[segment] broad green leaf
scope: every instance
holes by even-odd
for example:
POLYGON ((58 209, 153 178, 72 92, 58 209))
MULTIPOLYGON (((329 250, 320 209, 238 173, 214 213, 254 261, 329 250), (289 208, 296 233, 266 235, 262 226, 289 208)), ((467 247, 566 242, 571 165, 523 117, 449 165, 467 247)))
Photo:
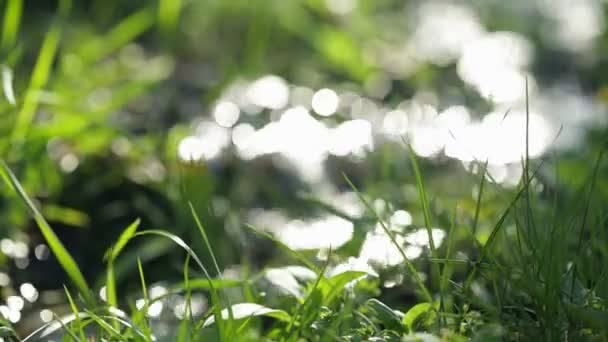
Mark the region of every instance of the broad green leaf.
POLYGON ((15 190, 31 212, 32 215, 47 243, 60 264, 89 305, 93 305, 95 301, 89 286, 75 261, 59 239, 48 223, 44 218, 27 194, 15 176, 3 160, 0 160, 0 173, 9 187, 15 190))
POLYGON ((323 295, 323 303, 326 305, 330 304, 337 296, 341 294, 344 289, 349 283, 354 282, 368 275, 369 274, 365 272, 355 271, 346 271, 333 276, 329 278, 323 278, 319 284, 319 288, 323 295))
MULTIPOLYGON (((273 309, 254 303, 240 303, 232 305, 231 310, 233 314, 233 319, 237 320, 252 317, 263 316, 270 317, 287 322, 291 320, 291 316, 285 311, 277 309, 273 309)), ((204 322, 203 327, 207 327, 215 323, 215 317, 211 316, 204 322)), ((221 318, 225 320, 229 318, 229 313, 228 309, 223 309, 221 312, 221 318)))
POLYGON ((437 304, 425 302, 427 303, 420 303, 414 306, 407 311, 403 318, 403 323, 407 326, 410 331, 416 331, 417 326, 421 324, 426 325, 425 322, 433 319, 436 310, 435 305, 437 304))

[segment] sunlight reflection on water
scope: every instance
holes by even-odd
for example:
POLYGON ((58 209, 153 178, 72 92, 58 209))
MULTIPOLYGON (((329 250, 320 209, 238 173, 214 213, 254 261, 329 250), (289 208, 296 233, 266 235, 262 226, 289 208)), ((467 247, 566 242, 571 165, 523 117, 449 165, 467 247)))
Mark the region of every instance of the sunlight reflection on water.
MULTIPOLYGON (((483 25, 481 17, 471 5, 445 1, 427 1, 421 3, 408 19, 413 32, 397 39, 374 42, 368 50, 378 69, 361 82, 358 93, 353 87, 331 84, 315 88, 289 83, 277 75, 265 75, 253 80, 235 80, 221 95, 211 112, 215 122, 197 123, 195 134, 185 137, 179 145, 179 155, 182 160, 216 161, 231 151, 244 162, 267 155, 282 156, 301 179, 311 186, 313 195, 358 219, 366 211, 353 193, 339 191, 330 181, 328 159, 342 158, 359 163, 384 144, 401 144, 405 137, 415 152, 421 158, 449 158, 459 161, 467 171, 475 172, 475 162, 488 162, 488 172, 494 180, 506 186, 514 186, 522 175, 521 160, 528 151, 530 158, 539 158, 551 149, 575 148, 587 127, 608 124, 602 115, 603 107, 570 84, 560 84, 541 89, 532 71, 536 51, 532 41, 520 33, 512 31, 491 32, 483 25), (396 81, 407 77, 426 63, 442 66, 452 65, 461 83, 452 85, 457 89, 469 87, 490 106, 481 113, 479 107, 469 107, 463 89, 446 102, 441 93, 421 88, 410 98, 395 104, 396 81), (530 111, 526 114, 526 81, 531 102, 530 111), (529 134, 526 140, 526 126, 529 120, 529 134)), ((324 249, 338 247, 352 239, 354 227, 349 221, 330 215, 304 220, 290 219, 279 211, 258 209, 250 212, 247 219, 255 225, 269 229, 282 241, 294 249, 324 249)), ((582 0, 578 2, 537 0, 530 6, 537 6, 540 14, 552 19, 558 29, 544 25, 541 30, 559 49, 572 50, 576 46, 583 54, 604 29, 604 19, 595 0, 582 0)), ((369 268, 370 264, 395 265, 402 262, 402 256, 384 232, 377 228, 366 235, 359 257, 351 259, 340 267, 369 268)), ((425 230, 406 232, 413 219, 406 210, 397 210, 387 222, 409 258, 418 258, 429 243, 425 230)), ((334 15, 345 16, 356 6, 356 1, 329 1, 325 3, 334 15)), ((440 228, 433 231, 439 245, 445 234, 440 228)), ((386 213, 386 202, 373 204, 383 204, 381 209, 386 213)))

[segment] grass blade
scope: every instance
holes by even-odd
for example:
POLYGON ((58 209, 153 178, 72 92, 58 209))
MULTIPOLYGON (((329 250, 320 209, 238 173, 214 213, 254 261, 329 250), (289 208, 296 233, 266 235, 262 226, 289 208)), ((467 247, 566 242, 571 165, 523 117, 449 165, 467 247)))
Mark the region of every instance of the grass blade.
POLYGON ((152 9, 147 7, 131 15, 118 24, 107 34, 99 41, 95 41, 82 47, 81 55, 85 63, 92 63, 96 62, 127 44, 151 28, 155 20, 155 14, 152 9))
POLYGON ((86 341, 86 337, 83 330, 82 323, 79 316, 79 311, 68 289, 64 285, 64 291, 65 291, 68 302, 73 313, 78 327, 78 331, 80 338, 82 341, 86 341))
POLYGON ((207 279, 209 284, 214 315, 217 322, 216 326, 218 330, 218 335, 222 337, 223 327, 223 323, 221 317, 221 311, 219 306, 220 302, 220 297, 217 290, 212 283, 210 275, 198 256, 196 254, 182 239, 175 235, 165 231, 159 230, 146 230, 135 233, 132 237, 148 235, 154 235, 164 237, 169 239, 186 251, 188 253, 201 269, 207 279))
POLYGON ((401 245, 397 242, 394 234, 386 225, 379 215, 374 209, 371 205, 363 196, 345 174, 343 174, 344 179, 357 195, 362 202, 368 210, 372 211, 384 231, 387 235, 391 241, 396 247, 401 255, 408 269, 414 278, 415 283, 416 283, 422 292, 424 299, 429 302, 432 302, 432 297, 429 291, 418 273, 416 269, 407 256, 401 245))
POLYGON ((185 295, 184 297, 185 309, 184 316, 179 326, 178 331, 177 342, 185 342, 189 340, 190 334, 190 324, 192 320, 191 303, 191 289, 189 283, 190 279, 189 274, 189 264, 190 258, 188 254, 183 266, 185 295))
POLYGON ((22 16, 23 6, 23 0, 8 0, 6 6, 4 14, 2 32, 1 47, 2 51, 6 51, 10 49, 14 46, 19 29, 20 24, 22 16))
POLYGON ((159 25, 161 30, 168 38, 170 34, 176 31, 178 27, 180 10, 182 5, 180 0, 160 0, 158 10, 158 17, 159 25))
POLYGON ((477 196, 476 205, 473 224, 472 227, 473 238, 474 238, 476 242, 476 234, 479 221, 479 217, 481 208, 481 204, 486 176, 488 162, 487 160, 483 163, 480 175, 480 179, 479 190, 477 196))
POLYGON ((16 191, 31 213, 40 230, 51 250, 64 270, 75 285, 87 303, 91 306, 95 304, 95 300, 87 283, 77 264, 34 204, 24 190, 15 176, 3 160, 0 160, 0 173, 5 181, 7 181, 7 185, 16 191))
POLYGON ((143 295, 144 305, 142 309, 143 313, 142 319, 144 323, 144 333, 148 341, 152 341, 152 336, 151 331, 147 317, 148 310, 149 306, 149 299, 147 291, 147 285, 146 283, 142 265, 140 260, 138 257, 137 261, 138 271, 143 295))
POLYGON ((214 265, 216 271, 219 277, 223 276, 222 275, 221 271, 218 264, 214 253, 207 235, 204 228, 194 207, 192 203, 188 202, 191 212, 196 224, 199 231, 202 237, 206 247, 208 250, 214 265))
POLYGON ((272 235, 266 232, 260 230, 253 226, 249 224, 245 224, 245 226, 257 234, 263 236, 267 238, 273 242, 282 250, 287 254, 291 256, 313 271, 318 272, 318 267, 311 262, 304 256, 299 252, 292 249, 281 241, 272 235))
POLYGON ((437 258, 436 250, 432 234, 431 220, 430 215, 430 211, 427 198, 422 175, 419 167, 415 153, 413 149, 410 144, 407 144, 410 159, 415 176, 416 180, 416 183, 420 200, 423 211, 425 224, 429 240, 429 244, 431 251, 432 257, 437 258))
POLYGON ((141 221, 139 218, 132 223, 122 232, 113 248, 112 249, 110 254, 113 259, 115 259, 126 245, 135 233, 141 221))
POLYGON ((15 125, 11 135, 12 148, 15 149, 15 143, 21 144, 26 135, 33 120, 38 106, 40 91, 45 85, 50 77, 52 65, 57 51, 60 37, 60 27, 58 22, 54 22, 46 35, 42 44, 32 75, 29 86, 25 94, 25 98, 22 107, 18 113, 15 125))

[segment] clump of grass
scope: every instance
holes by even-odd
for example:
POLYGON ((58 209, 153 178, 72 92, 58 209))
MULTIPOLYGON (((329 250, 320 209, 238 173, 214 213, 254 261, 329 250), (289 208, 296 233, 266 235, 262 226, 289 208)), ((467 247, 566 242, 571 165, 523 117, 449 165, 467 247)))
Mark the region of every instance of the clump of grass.
MULTIPOLYGON (((429 243, 429 253, 419 261, 410 260, 392 231, 364 194, 346 177, 346 181, 403 257, 404 277, 418 288, 414 302, 397 310, 399 304, 381 300, 379 280, 365 272, 349 270, 334 275, 329 272, 334 260, 332 250, 324 262, 290 248, 271 234, 249 227, 261 236, 269 239, 301 269, 315 276, 300 280, 286 266, 277 268, 298 285, 297 291, 275 296, 267 295, 264 283, 267 273, 264 269, 237 280, 224 277, 211 242, 194 205, 187 203, 193 220, 211 262, 212 272, 190 245, 177 235, 164 230, 140 228, 139 219, 126 227, 106 254, 105 301, 99 300, 74 259, 6 163, 0 160, 0 177, 25 205, 49 247, 71 282, 65 286, 65 297, 72 314, 54 319, 21 340, 32 341, 57 337, 67 341, 156 341, 154 321, 148 315, 149 307, 171 295, 184 295, 185 312, 170 340, 183 341, 215 340, 354 341, 446 340, 450 341, 525 340, 536 338, 548 341, 563 340, 604 339, 608 332, 607 290, 608 279, 605 225, 606 217, 594 211, 593 195, 603 155, 601 150, 585 185, 574 199, 559 200, 557 192, 550 206, 532 189, 544 164, 532 165, 528 150, 528 130, 526 126, 526 149, 522 164, 522 180, 513 193, 500 189, 487 170, 487 162, 478 162, 480 180, 467 242, 474 256, 470 261, 457 258, 457 230, 463 227, 454 208, 443 250, 434 243, 432 232, 433 214, 420 165, 411 146, 407 149, 429 243), (137 255, 136 262, 143 304, 140 308, 117 286, 115 266, 133 239, 160 238, 185 252, 181 282, 170 286, 167 295, 151 299, 141 255, 137 255), (491 186, 508 200, 483 241, 478 240, 484 196, 491 186), (194 292, 204 292, 210 299, 207 310, 199 316, 192 313, 191 300, 194 292), (429 272, 420 265, 432 267, 429 272)), ((60 1, 58 15, 44 37, 29 81, 21 99, 14 92, 10 63, 16 58, 16 39, 21 23, 23 0, 8 0, 0 40, 0 51, 9 56, 1 71, 3 95, 16 110, 15 121, 8 140, 9 162, 17 160, 16 153, 27 138, 40 104, 41 91, 49 83, 63 32, 62 20, 70 10, 71 1, 60 1)), ((82 63, 92 65, 129 43, 152 27, 156 20, 166 38, 177 30, 182 1, 161 0, 157 7, 148 6, 127 17, 108 32, 102 39, 82 45, 82 63)), ((0 319, 0 337, 7 340, 20 340, 8 322, 0 319)), ((129 99, 148 85, 130 84, 123 89, 129 99)), ((107 112, 122 105, 120 99, 105 105, 107 112)), ((355 221, 351 216, 334 211, 343 218, 355 221)))

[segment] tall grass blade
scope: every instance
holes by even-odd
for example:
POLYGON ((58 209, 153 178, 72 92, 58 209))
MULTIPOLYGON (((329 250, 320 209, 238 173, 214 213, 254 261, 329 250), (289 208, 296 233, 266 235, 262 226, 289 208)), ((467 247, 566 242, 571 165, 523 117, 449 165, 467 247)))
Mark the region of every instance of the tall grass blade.
POLYGON ((21 144, 27 133, 33 120, 38 106, 40 91, 46 84, 50 76, 53 62, 57 51, 60 37, 60 27, 58 22, 54 22, 51 26, 50 30, 46 34, 36 62, 28 88, 26 91, 23 105, 18 113, 14 128, 11 135, 11 144, 13 149, 16 148, 15 144, 21 144))
POLYGON ((75 303, 68 289, 64 285, 64 290, 66 294, 67 299, 75 319, 78 329, 79 336, 82 341, 86 341, 86 337, 84 333, 83 326, 79 316, 80 314, 78 308, 75 303))
MULTIPOLYGON (((508 216, 515 206, 522 195, 525 193, 526 189, 529 185, 529 183, 525 183, 518 191, 507 207, 502 214, 497 222, 494 226, 488 238, 482 248, 478 259, 474 265, 473 268, 467 277, 463 286, 465 293, 467 292, 477 272, 479 263, 483 262, 488 255, 489 255, 489 251, 508 216)), ((532 175, 531 179, 535 177, 537 173, 540 169, 543 164, 542 161, 537 167, 532 175)))
POLYGON ((427 198, 422 175, 420 170, 416 156, 414 151, 410 144, 406 144, 408 148, 410 160, 411 161, 413 170, 415 175, 417 188, 423 212, 425 224, 429 240, 429 244, 431 251, 431 255, 435 258, 437 257, 436 250, 432 234, 432 228, 430 215, 430 211, 427 198))
POLYGON ((140 224, 141 220, 138 218, 132 223, 122 232, 114 246, 111 251, 110 255, 115 259, 120 253, 134 235, 137 229, 140 224))
POLYGON ((128 341, 126 337, 121 334, 120 331, 111 324, 107 322, 103 318, 89 310, 85 311, 90 319, 91 318, 100 328, 109 333, 112 338, 111 340, 114 341, 120 340, 121 341, 128 341))
POLYGON ((151 341, 152 339, 151 329, 150 328, 148 319, 147 321, 147 316, 149 305, 149 298, 147 290, 147 286, 143 269, 142 264, 140 258, 137 258, 137 262, 138 270, 142 292, 144 304, 142 310, 143 313, 142 318, 144 326, 143 328, 147 341, 151 341))
POLYGON ((171 233, 159 230, 144 230, 134 234, 134 237, 139 236, 152 235, 164 237, 169 239, 186 251, 202 270, 209 283, 214 315, 216 317, 218 334, 219 336, 223 336, 223 323, 221 318, 220 299, 219 293, 213 284, 210 275, 198 256, 181 238, 171 233))
POLYGON ((67 335, 65 335, 70 337, 72 341, 81 342, 85 342, 85 340, 82 340, 78 338, 66 324, 62 321, 60 317, 59 317, 54 313, 53 312, 53 316, 56 322, 58 322, 63 330, 65 331, 67 335))
POLYGON ((0 45, 3 52, 5 52, 12 48, 15 44, 22 16, 23 6, 23 0, 8 0, 6 4, 3 21, 2 30, 2 36, 0 45))
POLYGON ((311 262, 304 256, 299 252, 292 249, 281 241, 272 235, 268 233, 258 229, 252 225, 246 223, 245 226, 256 234, 260 235, 269 239, 288 255, 292 257, 297 260, 310 269, 318 273, 318 267, 311 262))
POLYGON ((182 0, 160 0, 158 8, 158 17, 159 25, 162 31, 168 38, 170 34, 175 32, 177 30, 179 21, 179 17, 182 4, 182 0))
POLYGON ((5 181, 8 180, 7 185, 15 191, 16 191, 21 199, 26 205, 38 226, 48 245, 60 264, 86 301, 88 305, 92 306, 96 303, 89 286, 75 261, 51 228, 24 190, 15 176, 3 160, 0 160, 0 173, 5 181))
MULTIPOLYGON (((140 219, 137 219, 122 232, 113 248, 110 249, 107 254, 108 256, 106 275, 106 294, 107 302, 110 307, 118 307, 116 284, 114 269, 114 261, 129 241, 134 235, 136 230, 140 223, 140 219)), ((113 322, 116 329, 117 327, 118 322, 113 322)))
POLYGON ((476 201, 476 205, 473 224, 472 227, 473 238, 477 241, 476 238, 477 229, 479 221, 479 218, 484 187, 487 169, 488 162, 487 160, 483 163, 480 175, 480 179, 479 188, 476 201))
POLYGON ((114 258, 109 258, 107 263, 106 276, 106 299, 109 306, 116 308, 118 307, 117 298, 116 284, 113 266, 114 258))
POLYGON ((386 225, 375 209, 371 205, 363 196, 350 180, 344 173, 343 175, 344 179, 357 195, 360 200, 365 206, 369 210, 373 213, 380 224, 382 228, 389 238, 393 244, 398 250, 402 257, 405 263, 407 268, 412 275, 416 284, 420 289, 422 293, 425 300, 430 302, 432 301, 432 297, 424 282, 418 273, 416 269, 407 256, 401 245, 397 242, 394 234, 386 225))
MULTIPOLYGON (((440 308, 444 313, 448 312, 445 301, 449 276, 451 272, 451 263, 444 263, 441 274, 440 285, 440 308)), ((452 214, 450 222, 451 222, 447 237, 447 247, 446 251, 445 260, 450 260, 455 238, 454 232, 456 224, 456 216, 457 208, 455 208, 452 214)), ((443 316, 442 319, 444 326, 446 325, 445 316, 443 316)))
POLYGON ((216 271, 219 277, 221 277, 222 273, 219 266, 207 235, 204 228, 194 207, 190 201, 188 202, 191 212, 194 219, 200 234, 210 255, 214 265, 216 271))
POLYGON ((147 7, 132 14, 118 24, 99 41, 95 41, 82 47, 81 56, 86 63, 92 63, 96 62, 127 44, 151 28, 155 21, 155 13, 152 8, 147 7))

